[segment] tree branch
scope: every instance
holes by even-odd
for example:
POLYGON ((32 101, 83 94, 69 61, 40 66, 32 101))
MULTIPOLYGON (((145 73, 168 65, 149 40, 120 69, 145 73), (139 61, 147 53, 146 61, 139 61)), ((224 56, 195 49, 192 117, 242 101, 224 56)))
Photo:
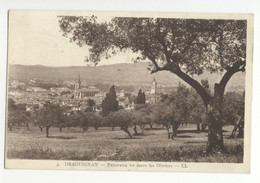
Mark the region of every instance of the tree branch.
POLYGON ((202 99, 205 105, 207 105, 209 102, 211 98, 211 97, 208 93, 202 86, 199 82, 194 79, 187 74, 182 71, 179 66, 178 66, 173 67, 170 71, 177 75, 177 76, 183 80, 192 87, 196 90, 202 99))
POLYGON ((168 50, 167 49, 167 45, 165 43, 164 39, 167 34, 167 31, 165 31, 162 35, 160 32, 161 24, 158 20, 157 22, 157 35, 156 37, 158 41, 161 45, 163 47, 163 51, 166 57, 166 60, 169 64, 171 61, 171 56, 168 50))
POLYGON ((153 70, 152 69, 151 74, 155 73, 159 71, 169 71, 175 74, 180 78, 183 80, 196 90, 202 99, 205 105, 207 105, 209 102, 211 97, 208 93, 202 86, 199 82, 194 79, 187 74, 182 71, 178 65, 172 63, 168 63, 163 67, 159 67, 155 60, 148 57, 151 60, 155 67, 155 70, 153 70))
POLYGON ((156 66, 155 64, 155 69, 151 71, 151 74, 156 73, 156 72, 166 70, 166 68, 164 67, 159 67, 158 65, 156 66))
POLYGON ((159 71, 163 70, 163 68, 159 67, 159 66, 156 61, 155 58, 155 57, 151 51, 150 50, 147 44, 147 43, 144 45, 145 47, 144 51, 146 56, 147 56, 150 61, 152 61, 153 65, 154 63, 155 69, 151 71, 151 75, 152 74, 159 71))
POLYGON ((236 62, 233 66, 228 69, 224 75, 219 83, 219 87, 220 87, 222 93, 224 93, 224 92, 226 85, 232 76, 236 73, 240 71, 244 72, 245 70, 245 66, 246 66, 244 61, 240 61, 236 62))

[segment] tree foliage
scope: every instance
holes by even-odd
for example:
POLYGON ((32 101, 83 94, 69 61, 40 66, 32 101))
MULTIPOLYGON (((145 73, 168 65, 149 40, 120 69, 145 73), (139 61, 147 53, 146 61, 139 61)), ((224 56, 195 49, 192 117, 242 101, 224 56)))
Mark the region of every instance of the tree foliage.
POLYGON ((137 96, 136 100, 136 104, 145 104, 146 100, 145 93, 140 89, 137 96))
POLYGON ((152 129, 152 128, 154 121, 152 117, 151 118, 154 108, 154 106, 150 104, 136 104, 135 107, 136 114, 140 114, 136 116, 142 115, 141 116, 141 118, 139 122, 138 123, 141 127, 142 131, 143 131, 146 124, 150 125, 150 129, 152 129))
POLYGON ((119 127, 126 133, 127 133, 130 138, 132 138, 132 134, 129 132, 128 128, 132 126, 134 122, 134 118, 133 114, 129 111, 125 110, 118 110, 120 111, 112 112, 107 116, 105 120, 106 126, 110 126, 119 127))
POLYGON ((64 36, 69 38, 71 42, 74 42, 80 46, 88 45, 90 54, 86 59, 87 62, 98 64, 101 59, 108 58, 120 51, 131 50, 140 55, 137 60, 149 59, 151 73, 162 71, 169 71, 176 75, 191 86, 200 96, 207 109, 207 121, 209 129, 208 150, 219 148, 224 149, 222 128, 223 118, 222 114, 223 102, 223 97, 226 85, 232 76, 239 71, 245 71, 246 63, 246 40, 247 20, 190 19, 162 18, 150 18, 116 17, 108 22, 98 22, 95 16, 88 17, 76 16, 63 16, 59 18, 60 28, 64 36), (203 87, 201 83, 194 79, 191 75, 200 75, 206 70, 212 72, 224 72, 223 76, 220 81, 214 85, 214 92, 211 94, 203 87))
POLYGON ((27 130, 29 130, 30 114, 31 116, 30 112, 26 111, 26 104, 15 104, 15 102, 10 98, 8 98, 8 127, 12 132, 13 126, 17 125, 18 126, 26 126, 27 128, 27 130))
POLYGON ((179 83, 177 90, 170 93, 166 98, 166 95, 164 99, 161 103, 157 104, 153 110, 153 117, 155 122, 159 124, 161 124, 165 127, 166 127, 168 134, 168 138, 170 138, 170 134, 172 134, 171 138, 173 139, 177 135, 177 131, 181 124, 187 123, 190 121, 192 108, 191 100, 189 100, 190 90, 185 86, 179 83), (170 128, 172 128, 172 132, 170 132, 170 128))
POLYGON ((66 115, 65 117, 64 112, 60 106, 55 104, 47 103, 45 104, 44 104, 43 108, 38 111, 36 116, 37 116, 36 122, 40 128, 45 127, 46 129, 46 137, 49 137, 49 130, 52 126, 59 127, 61 126, 59 125, 64 125, 65 123, 66 115))
POLYGON ((200 97, 196 92, 194 89, 190 89, 190 93, 188 99, 190 102, 190 112, 189 123, 193 124, 197 124, 197 131, 204 130, 206 122, 206 109, 204 105, 203 106, 203 102, 200 97), (200 127, 202 124, 202 130, 200 127))
POLYGON ((244 109, 245 93, 232 92, 228 92, 224 95, 223 112, 223 116, 225 123, 226 124, 230 124, 234 125, 238 118, 238 116, 243 116, 244 118, 244 109))
POLYGON ((95 110, 95 105, 96 105, 94 100, 90 99, 88 99, 87 102, 88 105, 85 111, 86 112, 94 112, 95 110))
POLYGON ((103 125, 104 121, 104 120, 103 116, 100 115, 96 113, 86 113, 86 115, 87 115, 90 122, 90 126, 95 127, 93 128, 97 131, 99 127, 103 125))
POLYGON ((115 89, 114 85, 110 88, 109 93, 107 93, 105 98, 102 102, 102 115, 105 116, 109 114, 111 112, 117 111, 118 109, 118 103, 115 89))
POLYGON ((228 70, 233 67, 239 70, 244 69, 246 52, 246 20, 217 20, 195 19, 179 19, 157 18, 131 18, 115 17, 110 22, 98 23, 96 16, 88 17, 64 16, 59 18, 60 27, 64 36, 70 38, 70 41, 75 42, 80 46, 86 45, 90 46, 90 55, 87 60, 97 64, 101 59, 109 57, 118 51, 122 51, 126 49, 130 49, 134 52, 141 53, 142 59, 148 58, 154 65, 151 71, 156 72, 160 70, 169 70, 177 73, 177 75, 181 74, 180 69, 185 73, 194 74, 200 74, 205 70, 209 70, 213 72, 218 71, 228 70))

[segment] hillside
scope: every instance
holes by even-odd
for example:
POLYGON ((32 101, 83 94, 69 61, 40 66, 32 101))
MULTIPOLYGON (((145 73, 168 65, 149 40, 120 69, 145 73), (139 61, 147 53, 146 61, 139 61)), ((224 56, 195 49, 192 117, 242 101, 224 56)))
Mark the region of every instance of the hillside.
MULTIPOLYGON (((93 84, 98 83, 104 83, 133 84, 137 85, 140 84, 147 84, 151 83, 154 77, 155 77, 159 85, 176 85, 182 80, 170 72, 162 71, 154 74, 150 74, 150 72, 147 68, 147 63, 134 63, 132 64, 119 64, 99 66, 94 67, 88 66, 82 66, 60 67, 52 67, 37 65, 9 65, 9 77, 12 79, 29 80, 34 78, 48 80, 52 81, 61 80, 75 80, 77 76, 77 73, 80 73, 81 79, 93 84)), ((245 82, 245 74, 241 73, 237 73, 230 81, 227 88, 232 89, 236 88, 243 89, 245 82)), ((212 86, 215 82, 220 80, 221 75, 216 73, 212 74, 206 72, 201 75, 194 77, 199 80, 207 78, 212 86)))

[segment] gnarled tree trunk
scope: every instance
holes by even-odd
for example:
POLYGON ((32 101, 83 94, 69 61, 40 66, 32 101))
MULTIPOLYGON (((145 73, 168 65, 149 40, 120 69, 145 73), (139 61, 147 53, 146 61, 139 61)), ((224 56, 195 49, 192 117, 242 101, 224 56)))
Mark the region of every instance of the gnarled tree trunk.
POLYGON ((197 131, 200 131, 200 123, 198 121, 197 126, 197 131))
POLYGON ((150 125, 150 129, 152 129, 153 125, 152 121, 149 125, 150 125))
POLYGON ((26 128, 28 132, 29 130, 29 122, 27 120, 26 124, 26 128))
POLYGON ((41 132, 42 132, 44 127, 43 126, 39 126, 41 132))
POLYGON ((220 151, 218 150, 222 151, 226 148, 224 148, 223 139, 223 132, 222 128, 223 124, 222 119, 222 112, 223 92, 222 88, 220 88, 218 84, 215 84, 214 93, 214 98, 213 96, 206 107, 207 118, 208 130, 208 146, 207 148, 208 152, 215 150, 220 151))
POLYGON ((222 150, 224 149, 223 138, 222 123, 221 116, 218 110, 213 107, 209 105, 208 108, 207 116, 208 120, 208 151, 217 150, 222 150))
POLYGON ((128 134, 128 135, 132 140, 132 135, 131 134, 128 130, 127 128, 122 128, 123 131, 128 134))
POLYGON ((242 119, 241 124, 239 126, 239 132, 238 137, 243 138, 244 136, 244 119, 242 119))
POLYGON ((233 138, 235 138, 235 134, 238 128, 238 132, 239 130, 237 137, 243 138, 244 136, 244 115, 240 116, 239 116, 237 121, 235 125, 234 124, 234 128, 230 137, 233 138))
POLYGON ((171 134, 169 130, 169 128, 170 127, 166 126, 168 138, 169 139, 172 137, 170 136, 171 134))
POLYGON ((86 132, 88 130, 88 126, 82 126, 83 131, 86 132))
POLYGON ((99 127, 99 124, 95 123, 94 126, 95 131, 97 132, 99 127))
POLYGON ((202 124, 201 125, 201 131, 205 131, 207 126, 207 125, 208 124, 204 123, 202 124))
POLYGON ((138 134, 137 129, 137 125, 135 123, 133 128, 135 135, 137 135, 138 134))
POLYGON ((115 126, 112 122, 112 126, 111 124, 112 128, 112 131, 114 131, 115 126))
POLYGON ((173 138, 177 136, 178 127, 179 128, 180 127, 182 123, 180 122, 172 122, 172 139, 175 139, 173 138))
POLYGON ((140 124, 141 132, 143 135, 145 124, 140 124))
POLYGON ((47 126, 46 129, 46 137, 49 138, 49 130, 50 126, 47 126))

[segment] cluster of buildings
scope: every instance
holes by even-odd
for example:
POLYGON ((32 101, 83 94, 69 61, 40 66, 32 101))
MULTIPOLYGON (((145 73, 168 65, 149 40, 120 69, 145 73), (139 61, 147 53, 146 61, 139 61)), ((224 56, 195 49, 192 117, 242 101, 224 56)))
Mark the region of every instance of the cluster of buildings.
MULTIPOLYGON (((80 76, 78 74, 78 79, 74 83, 74 88, 64 87, 58 87, 50 88, 50 90, 35 86, 32 79, 27 87, 25 83, 14 80, 9 83, 8 92, 8 98, 12 99, 17 103, 23 103, 27 105, 26 109, 29 111, 42 108, 46 102, 48 102, 62 106, 67 106, 71 110, 82 110, 84 111, 88 109, 98 111, 102 110, 101 105, 106 96, 106 92, 102 91, 94 86, 83 87, 81 83, 80 76)), ((128 93, 122 89, 120 92, 117 92, 117 99, 119 103, 119 108, 130 109, 134 109, 134 103, 133 98, 136 98, 137 93, 128 93)), ((146 96, 146 103, 155 103, 159 101, 161 95, 158 91, 158 87, 155 77, 151 85, 151 90, 145 92, 146 96)))
MULTIPOLYGON (((74 88, 73 98, 76 103, 75 107, 72 109, 77 110, 83 110, 89 107, 89 100, 93 101, 95 104, 94 109, 91 109, 97 111, 102 110, 101 107, 102 102, 105 98, 106 97, 106 93, 101 91, 101 90, 93 86, 90 86, 86 88, 82 87, 80 77, 78 74, 78 79, 75 83, 74 88)), ((126 92, 123 90, 121 90, 121 91, 117 93, 117 99, 119 103, 119 106, 125 109, 132 109, 134 105, 132 102, 131 104, 128 96, 126 96, 126 92)))

